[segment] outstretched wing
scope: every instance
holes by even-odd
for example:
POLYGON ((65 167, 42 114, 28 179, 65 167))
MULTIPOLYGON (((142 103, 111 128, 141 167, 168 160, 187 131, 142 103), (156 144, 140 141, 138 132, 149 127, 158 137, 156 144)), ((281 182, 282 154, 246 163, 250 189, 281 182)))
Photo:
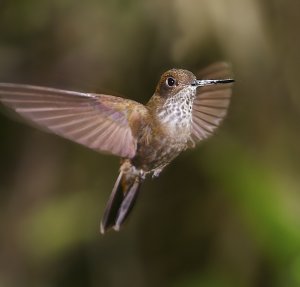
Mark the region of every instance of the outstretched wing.
MULTIPOLYGON (((197 143, 202 140, 210 136, 217 128, 225 117, 230 101, 232 90, 232 83, 228 83, 224 84, 220 84, 198 87, 196 97, 193 103, 192 112, 192 133, 191 137, 193 144, 197 143)), ((232 74, 230 66, 226 63, 222 62, 218 62, 201 71, 197 76, 201 79, 224 79, 231 78, 232 74)))
POLYGON ((100 152, 106 152, 123 157, 131 158, 135 155, 136 147, 136 141, 132 134, 128 121, 130 114, 130 109, 139 103, 117 97, 99 94, 91 94, 28 85, 8 84, 1 83, 0 86, 0 102, 12 109, 26 119, 49 131, 100 152))

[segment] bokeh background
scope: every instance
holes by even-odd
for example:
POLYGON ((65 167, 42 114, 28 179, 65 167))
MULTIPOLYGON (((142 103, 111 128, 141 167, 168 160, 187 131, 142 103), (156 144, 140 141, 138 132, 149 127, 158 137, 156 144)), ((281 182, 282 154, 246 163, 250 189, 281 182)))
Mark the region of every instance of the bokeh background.
POLYGON ((0 0, 0 81, 43 85, 82 91, 96 91, 122 95, 145 103, 152 94, 161 73, 172 67, 186 68, 195 72, 213 61, 226 60, 233 65, 236 82, 228 116, 216 135, 202 144, 195 150, 185 152, 168 167, 157 180, 150 180, 145 183, 138 204, 122 232, 111 232, 102 237, 99 232, 100 218, 118 172, 119 160, 111 156, 101 155, 53 135, 41 132, 11 119, 5 110, 1 108, 0 127, 0 287, 64 286, 81 287, 111 286, 238 287, 270 286, 275 287, 300 286, 300 132, 299 128, 300 114, 300 2, 293 0, 201 0, 138 1, 134 0, 87 1, 55 0, 0 0))

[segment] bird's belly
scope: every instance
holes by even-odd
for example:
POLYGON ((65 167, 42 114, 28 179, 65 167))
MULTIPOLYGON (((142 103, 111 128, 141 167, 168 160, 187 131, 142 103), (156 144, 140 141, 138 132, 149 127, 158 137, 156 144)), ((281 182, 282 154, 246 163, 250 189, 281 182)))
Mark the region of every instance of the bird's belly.
POLYGON ((157 169, 160 169, 167 165, 185 149, 186 149, 186 141, 179 140, 176 138, 165 138, 161 139, 154 139, 151 143, 139 145, 137 151, 136 156, 132 160, 132 162, 136 168, 139 168, 147 172, 153 171, 157 169))

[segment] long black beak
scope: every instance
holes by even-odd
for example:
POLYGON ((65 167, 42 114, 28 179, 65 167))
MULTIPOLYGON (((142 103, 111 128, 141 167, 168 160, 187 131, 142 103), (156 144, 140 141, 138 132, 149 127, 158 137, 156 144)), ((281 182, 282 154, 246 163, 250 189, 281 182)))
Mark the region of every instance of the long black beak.
POLYGON ((190 85, 200 87, 209 85, 220 84, 225 84, 234 82, 234 80, 232 79, 220 79, 216 80, 196 80, 190 85))

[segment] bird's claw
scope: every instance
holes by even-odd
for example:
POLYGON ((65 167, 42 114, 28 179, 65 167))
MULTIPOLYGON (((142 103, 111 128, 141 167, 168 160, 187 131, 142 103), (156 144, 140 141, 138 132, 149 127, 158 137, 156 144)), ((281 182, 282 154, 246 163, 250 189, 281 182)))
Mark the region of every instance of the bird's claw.
POLYGON ((156 178, 160 175, 161 169, 158 169, 154 171, 152 175, 152 178, 156 178))
POLYGON ((144 180, 145 180, 146 176, 146 172, 145 172, 142 170, 140 170, 139 173, 141 179, 144 180))

